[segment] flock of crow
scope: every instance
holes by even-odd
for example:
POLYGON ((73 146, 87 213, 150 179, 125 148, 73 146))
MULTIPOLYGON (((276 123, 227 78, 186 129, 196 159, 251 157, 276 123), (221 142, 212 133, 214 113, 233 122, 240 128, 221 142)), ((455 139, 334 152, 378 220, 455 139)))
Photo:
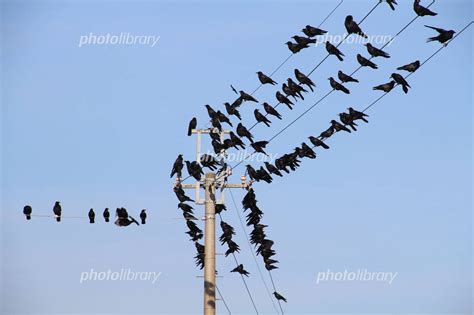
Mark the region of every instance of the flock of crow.
MULTIPOLYGON (((116 209, 116 219, 114 223, 118 226, 121 227, 129 226, 130 224, 135 223, 136 225, 140 225, 138 221, 128 214, 127 210, 122 207, 116 209)), ((62 208, 60 202, 56 201, 53 207, 53 213, 55 218, 57 222, 61 222, 62 212, 62 208)), ((29 204, 23 207, 23 213, 27 220, 31 220, 32 212, 32 208, 29 204)), ((89 224, 95 224, 95 211, 91 208, 88 213, 89 224)), ((146 224, 147 214, 145 209, 141 209, 140 216, 141 224, 146 224)), ((105 222, 110 222, 110 215, 109 208, 105 208, 103 212, 103 217, 105 222)))
MULTIPOLYGON (((198 161, 185 161, 182 155, 178 156, 173 165, 170 177, 177 176, 177 182, 174 191, 179 201, 178 207, 182 210, 188 229, 187 233, 195 244, 197 252, 195 258, 197 266, 204 268, 204 246, 198 242, 203 236, 203 232, 194 221, 198 219, 193 214, 193 207, 186 203, 195 201, 185 195, 180 182, 184 180, 182 172, 185 164, 188 175, 200 182, 205 168, 216 172, 218 176, 227 176, 229 167, 225 161, 226 151, 231 148, 244 149, 248 143, 256 153, 268 154, 264 151, 269 141, 256 141, 250 131, 260 122, 270 128, 273 118, 281 120, 283 115, 276 108, 282 103, 292 110, 298 100, 304 100, 305 93, 315 92, 316 84, 308 77, 313 73, 305 74, 298 69, 294 69, 294 78, 289 77, 275 94, 277 103, 274 107, 268 102, 261 102, 264 114, 259 107, 253 111, 256 122, 249 129, 242 123, 241 106, 245 103, 260 103, 255 96, 244 91, 237 91, 231 84, 231 89, 239 96, 232 102, 224 102, 224 110, 217 110, 209 105, 205 105, 211 126, 209 133, 215 156, 203 154, 198 161), (223 135, 223 124, 236 129, 229 132, 226 139, 223 135)), ((350 133, 357 130, 360 121, 368 123, 368 115, 349 106, 348 110, 339 114, 339 121, 331 119, 329 127, 317 136, 308 136, 311 146, 304 142, 289 153, 275 159, 273 163, 265 162, 265 167, 256 168, 246 164, 246 173, 252 181, 271 183, 274 176, 282 177, 285 173, 289 173, 299 167, 302 158, 316 159, 316 153, 313 149, 317 147, 330 149, 324 141, 339 131, 350 133)), ((258 207, 254 191, 250 184, 242 203, 244 211, 250 210, 246 217, 248 226, 252 226, 251 242, 256 248, 257 255, 262 255, 266 269, 270 271, 276 268, 277 261, 271 258, 276 254, 272 248, 274 242, 266 238, 264 230, 266 226, 260 223, 263 213, 258 207)), ((296 35, 285 44, 294 55, 316 43, 316 36, 324 35, 328 31, 307 25, 301 30, 305 36, 296 35)), ((366 42, 367 58, 358 53, 356 59, 360 67, 379 68, 371 59, 378 58, 391 58, 390 54, 366 42)), ((344 85, 360 82, 353 75, 356 71, 349 75, 340 70, 337 74, 338 81, 332 77, 328 78, 331 88, 335 91, 339 91, 350 95, 350 90, 344 85)), ((221 220, 222 235, 219 239, 222 245, 226 244, 228 248, 225 255, 233 254, 240 251, 239 247, 232 239, 235 228, 221 220)), ((390 75, 390 82, 373 87, 373 90, 389 92, 399 84, 406 94, 410 86, 402 74, 395 72, 390 75)), ((348 35, 368 37, 351 15, 347 15, 344 22, 348 35)), ((455 31, 424 25, 436 31, 439 35, 429 38, 427 42, 436 41, 445 44, 453 38, 455 31)), ((418 16, 434 16, 438 14, 419 4, 421 0, 414 0, 413 8, 418 16)), ((342 62, 345 56, 336 46, 327 41, 325 47, 329 56, 333 55, 342 62)), ((278 82, 259 70, 256 75, 261 85, 277 86, 278 82)), ((420 60, 396 68, 401 71, 414 72, 420 67, 420 60)), ((198 123, 195 116, 189 123, 187 135, 191 136, 198 123)), ((231 271, 246 276, 250 275, 241 263, 231 271)), ((385 0, 394 11, 397 4, 396 0, 385 0)), ((225 205, 216 205, 216 213, 220 215, 221 211, 226 210, 225 205)), ((274 291, 275 298, 286 302, 286 298, 274 291)))

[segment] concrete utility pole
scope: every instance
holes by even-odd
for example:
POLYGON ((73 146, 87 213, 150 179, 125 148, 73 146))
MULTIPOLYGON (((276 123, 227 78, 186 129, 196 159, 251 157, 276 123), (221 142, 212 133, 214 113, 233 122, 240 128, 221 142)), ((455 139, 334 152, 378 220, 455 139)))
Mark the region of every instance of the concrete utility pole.
MULTIPOLYGON (((204 218, 205 222, 204 239, 205 252, 204 263, 204 315, 216 315, 216 254, 215 250, 216 242, 216 217, 215 208, 216 204, 224 204, 224 189, 229 188, 247 189, 249 186, 244 175, 241 178, 241 183, 237 184, 230 184, 224 181, 224 176, 220 175, 216 177, 216 173, 210 172, 205 174, 204 179, 193 184, 181 184, 178 177, 175 185, 180 185, 184 189, 194 189, 196 192, 195 204, 205 204, 205 213, 204 218), (205 200, 200 199, 200 191, 202 187, 205 189, 205 200), (220 187, 221 194, 219 200, 216 199, 216 187, 220 187)), ((230 131, 224 130, 220 132, 216 129, 194 129, 191 133, 197 134, 196 161, 200 163, 202 134, 208 134, 211 132, 220 133, 221 140, 230 131)), ((231 171, 227 171, 226 177, 231 175, 231 171)))

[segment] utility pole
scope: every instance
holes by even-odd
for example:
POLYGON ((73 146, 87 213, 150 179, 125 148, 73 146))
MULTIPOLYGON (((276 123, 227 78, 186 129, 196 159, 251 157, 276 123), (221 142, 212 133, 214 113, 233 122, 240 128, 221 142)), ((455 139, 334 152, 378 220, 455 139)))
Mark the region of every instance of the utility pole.
MULTIPOLYGON (((216 315, 216 254, 215 250, 216 242, 216 217, 215 208, 216 204, 224 204, 224 189, 248 189, 250 186, 245 176, 241 176, 241 183, 237 184, 229 184, 223 178, 231 175, 231 171, 227 170, 225 176, 220 175, 216 177, 216 173, 210 172, 205 174, 204 179, 193 184, 181 184, 181 179, 177 178, 176 185, 181 185, 181 189, 194 189, 196 192, 195 204, 205 205, 205 212, 204 219, 205 223, 204 232, 204 244, 205 248, 204 267, 204 315, 216 315), (220 186, 220 200, 216 199, 216 188, 220 186), (205 189, 205 198, 203 201, 200 197, 201 188, 205 189)), ((191 134, 197 134, 196 157, 196 161, 200 164, 202 134, 208 134, 212 132, 219 133, 223 142, 224 135, 229 133, 228 129, 220 131, 216 129, 210 129, 193 129, 191 134)))
POLYGON ((213 173, 207 173, 204 180, 205 190, 205 235, 204 280, 204 315, 215 315, 216 308, 215 304, 216 300, 216 291, 215 293, 216 280, 215 269, 216 271, 215 250, 215 204, 215 181, 216 175, 213 173))

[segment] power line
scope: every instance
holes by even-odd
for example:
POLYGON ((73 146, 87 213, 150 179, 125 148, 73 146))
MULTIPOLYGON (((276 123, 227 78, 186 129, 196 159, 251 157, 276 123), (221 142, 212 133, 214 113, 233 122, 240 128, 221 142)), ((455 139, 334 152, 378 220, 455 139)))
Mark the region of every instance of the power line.
MULTIPOLYGON (((271 72, 269 76, 270 78, 287 62, 293 57, 294 53, 291 53, 276 69, 271 72)), ((323 20, 318 26, 318 28, 322 26, 322 25, 336 10, 343 2, 345 0, 341 0, 336 6, 323 20)), ((260 84, 254 91, 249 94, 252 95, 258 91, 263 85, 264 84, 260 84)))
MULTIPOLYGON (((274 292, 278 292, 275 285, 272 275, 270 271, 269 272, 268 270, 271 281, 272 284, 274 289, 274 292)), ((278 298, 277 301, 279 305, 280 309, 282 313, 283 314, 284 314, 281 304, 280 300, 278 298)))
MULTIPOLYGON (((256 306, 255 302, 251 293, 244 277, 241 273, 240 275, 243 282, 249 297, 255 310, 256 314, 259 314, 258 310, 256 306)), ((237 267, 239 266, 239 263, 236 257, 235 253, 232 253, 234 259, 237 267)), ((222 216, 219 212, 219 217, 221 221, 222 223, 223 221, 222 216)))
POLYGON ((231 315, 231 312, 222 294, 217 285, 216 284, 216 289, 219 294, 220 297, 223 302, 223 303, 227 310, 229 315, 231 315))
MULTIPOLYGON (((332 93, 336 89, 332 89, 329 91, 311 106, 298 116, 292 121, 268 140, 269 143, 285 131, 292 125, 300 119, 320 103, 332 93)), ((420 16, 417 15, 398 32, 389 42, 385 44, 382 48, 386 47, 390 42, 394 40, 394 38, 398 36, 410 25, 420 16)), ((230 168, 233 169, 240 165, 249 157, 256 153, 256 150, 254 152, 245 157, 239 162, 234 166, 230 168)), ((362 68, 362 66, 360 66, 350 74, 350 76, 354 75, 356 72, 362 68)), ((365 19, 377 6, 376 4, 371 10, 364 18, 365 19)), ((335 47, 338 47, 347 37, 346 37, 335 47)), ((428 7, 432 5, 436 1, 433 1, 428 7)), ((369 59, 370 60, 374 58, 372 55, 369 59)), ((329 54, 323 59, 323 61, 327 58, 329 54)), ((259 123, 257 122, 252 128, 259 123)), ((456 34, 459 35, 460 33, 456 34)))
POLYGON ((264 277, 259 264, 257 261, 256 257, 249 239, 239 211, 232 190, 229 190, 234 207, 235 210, 238 216, 240 224, 246 238, 249 249, 252 254, 253 259, 256 265, 262 281, 263 282, 268 295, 276 312, 278 313, 278 309, 277 309, 270 291, 264 277))

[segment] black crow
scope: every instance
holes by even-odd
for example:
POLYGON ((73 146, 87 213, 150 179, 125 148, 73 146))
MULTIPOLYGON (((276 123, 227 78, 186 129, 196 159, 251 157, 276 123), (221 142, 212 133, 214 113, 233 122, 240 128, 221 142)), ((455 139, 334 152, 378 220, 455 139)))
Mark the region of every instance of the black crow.
POLYGON ((228 115, 233 115, 237 117, 240 121, 242 119, 240 114, 236 107, 233 106, 227 102, 225 103, 224 104, 228 115))
POLYGON ((140 213, 141 224, 146 224, 147 215, 146 213, 146 209, 142 209, 140 213))
POLYGON ((387 83, 383 84, 373 87, 373 90, 379 90, 383 91, 387 93, 391 91, 394 87, 395 83, 395 81, 391 80, 393 81, 391 81, 387 83))
POLYGON ((382 50, 375 47, 372 44, 368 43, 367 43, 363 45, 366 46, 368 53, 373 57, 379 57, 390 58, 390 55, 382 50))
POLYGON ((425 16, 435 16, 438 14, 432 11, 427 8, 420 5, 420 0, 415 0, 413 6, 413 8, 415 12, 417 15, 422 17, 425 16))
POLYGON ((312 81, 312 80, 297 69, 295 69, 294 72, 297 80, 302 84, 307 85, 313 92, 313 85, 314 87, 316 86, 312 81))
POLYGON ((261 71, 258 71, 257 73, 259 81, 262 83, 260 84, 269 84, 273 85, 278 84, 275 81, 266 75, 261 71))
POLYGON ((406 65, 401 66, 396 69, 398 70, 404 70, 410 72, 415 72, 420 66, 420 61, 418 60, 415 61, 406 65))
POLYGON ((392 10, 395 10, 395 8, 394 4, 397 5, 399 4, 395 1, 397 0, 386 0, 386 3, 389 5, 392 10))
POLYGON ((275 291, 274 293, 273 293, 276 299, 279 300, 284 300, 282 301, 287 302, 286 298, 282 296, 282 295, 275 291))
POLYGON ((274 174, 281 177, 284 176, 281 173, 275 166, 268 162, 264 162, 265 165, 269 173, 274 174))
POLYGON ((358 54, 357 55, 357 60, 361 66, 365 67, 369 67, 374 69, 378 69, 378 66, 376 64, 365 58, 362 55, 358 54))
POLYGON ((56 201, 54 206, 53 208, 53 212, 56 217, 56 221, 59 222, 61 221, 61 215, 62 209, 59 201, 56 201))
POLYGON ((253 136, 243 124, 239 123, 236 129, 237 135, 240 137, 244 137, 248 139, 252 144, 253 140, 253 136))
POLYGON ((311 136, 310 135, 309 139, 313 145, 317 147, 320 146, 324 148, 324 149, 328 149, 331 148, 327 145, 321 140, 315 137, 311 136))
POLYGON ((217 111, 217 113, 216 114, 220 122, 225 123, 226 123, 232 127, 232 124, 227 116, 224 115, 221 111, 217 111))
POLYGON ((406 93, 408 93, 408 88, 410 88, 410 86, 403 76, 397 73, 392 73, 391 76, 391 78, 393 78, 395 82, 402 86, 403 91, 406 93))
POLYGON ((269 127, 270 127, 270 125, 271 121, 267 118, 257 109, 255 109, 254 112, 255 119, 256 119, 258 123, 262 122, 269 127))
POLYGON ((240 95, 240 99, 241 98, 245 101, 250 101, 258 103, 258 102, 255 98, 248 94, 243 91, 239 91, 240 95))
POLYGON ((104 208, 106 209, 104 210, 103 215, 105 222, 109 222, 110 217, 110 213, 108 208, 104 208))
POLYGON ((232 90, 235 94, 239 94, 235 88, 232 86, 234 85, 230 85, 230 86, 232 90))
POLYGON ((346 74, 341 71, 338 71, 338 77, 341 81, 342 83, 353 82, 359 82, 358 80, 346 74))
POLYGON ((244 275, 248 277, 249 276, 249 272, 247 272, 244 268, 243 264, 239 264, 237 267, 230 271, 232 272, 236 272, 242 275, 244 275))
POLYGON ((306 26, 302 31, 306 36, 311 37, 317 36, 319 35, 323 35, 328 32, 326 31, 309 25, 306 25, 306 26))
POLYGON ((252 149, 253 147, 256 152, 263 153, 265 155, 269 155, 263 150, 269 142, 267 141, 258 141, 256 142, 251 143, 252 149))
POLYGON ((298 53, 299 52, 304 48, 309 47, 302 45, 293 43, 289 41, 285 43, 288 47, 289 50, 294 54, 298 53))
POLYGON ((328 41, 326 43, 326 48, 327 52, 331 55, 335 55, 340 61, 343 61, 343 58, 341 57, 345 56, 337 47, 333 45, 328 41))
POLYGON ((181 178, 182 176, 183 160, 183 156, 180 154, 179 154, 173 165, 170 177, 171 178, 176 174, 178 178, 181 178))
POLYGON ((270 105, 268 103, 264 102, 263 105, 265 110, 267 114, 272 115, 276 117, 281 120, 282 118, 281 114, 274 108, 270 105))
POLYGON ((241 149, 245 149, 245 146, 241 139, 236 135, 235 134, 235 133, 231 131, 229 134, 231 142, 232 142, 234 148, 235 147, 237 150, 240 145, 241 149))
POLYGON ((196 117, 193 117, 189 123, 188 130, 188 136, 191 136, 193 128, 194 129, 196 129, 197 125, 197 121, 196 117))
POLYGON ((434 27, 426 25, 424 26, 426 27, 435 30, 439 33, 439 35, 434 37, 431 37, 427 39, 427 42, 436 41, 437 41, 443 44, 447 45, 447 42, 452 39, 455 32, 454 30, 445 30, 441 28, 434 27))
POLYGON ((306 90, 301 86, 297 84, 290 78, 287 79, 288 86, 291 90, 297 94, 303 101, 304 99, 304 98, 301 92, 307 93, 308 91, 306 90))
POLYGON ((340 120, 344 125, 350 126, 353 131, 357 131, 357 127, 356 129, 357 124, 353 121, 353 117, 350 114, 346 113, 341 113, 339 114, 340 120))
POLYGON ((293 97, 296 102, 298 94, 294 90, 290 89, 286 83, 283 83, 282 86, 282 90, 287 96, 291 96, 293 97))
POLYGON ((95 222, 95 213, 92 208, 91 208, 89 212, 88 213, 89 220, 90 224, 96 223, 95 222))
POLYGON ((368 120, 364 117, 369 117, 368 115, 362 112, 360 112, 356 110, 351 107, 348 108, 349 112, 349 116, 350 114, 353 120, 362 120, 367 123, 368 123, 368 120))
POLYGON ((368 38, 368 36, 362 32, 362 31, 358 24, 354 21, 352 16, 351 15, 347 15, 345 19, 345 26, 348 33, 349 34, 356 34, 364 38, 368 38))
POLYGON ((292 36, 296 43, 303 46, 306 46, 312 43, 316 43, 316 39, 306 38, 308 37, 303 37, 295 35, 296 36, 292 36))
POLYGON ((334 134, 335 130, 331 125, 328 129, 322 132, 321 131, 320 137, 324 139, 331 137, 334 134))
POLYGON ((309 158, 312 159, 316 158, 316 154, 307 144, 303 142, 301 146, 301 151, 303 155, 304 156, 309 158))
POLYGON ((200 165, 195 161, 189 162, 191 161, 185 161, 187 168, 188 174, 195 178, 198 181, 200 181, 202 175, 204 174, 200 165))
POLYGON ((339 90, 347 94, 350 94, 350 91, 341 84, 336 81, 331 77, 327 79, 331 82, 330 83, 331 87, 336 90, 339 90))
POLYGON ((281 103, 282 103, 286 105, 292 110, 292 106, 290 105, 294 105, 288 98, 279 91, 276 92, 276 97, 280 104, 281 103))
POLYGON ((331 125, 334 129, 337 132, 341 131, 345 131, 349 133, 351 133, 351 130, 346 127, 338 122, 334 120, 331 120, 331 125))
POLYGON ((214 118, 217 117, 217 113, 216 112, 210 105, 206 104, 205 106, 207 110, 208 114, 211 120, 212 119, 214 118))
POLYGON ((23 214, 25 215, 27 220, 30 220, 31 218, 32 211, 32 207, 29 205, 25 205, 27 206, 24 206, 23 210, 23 214))

